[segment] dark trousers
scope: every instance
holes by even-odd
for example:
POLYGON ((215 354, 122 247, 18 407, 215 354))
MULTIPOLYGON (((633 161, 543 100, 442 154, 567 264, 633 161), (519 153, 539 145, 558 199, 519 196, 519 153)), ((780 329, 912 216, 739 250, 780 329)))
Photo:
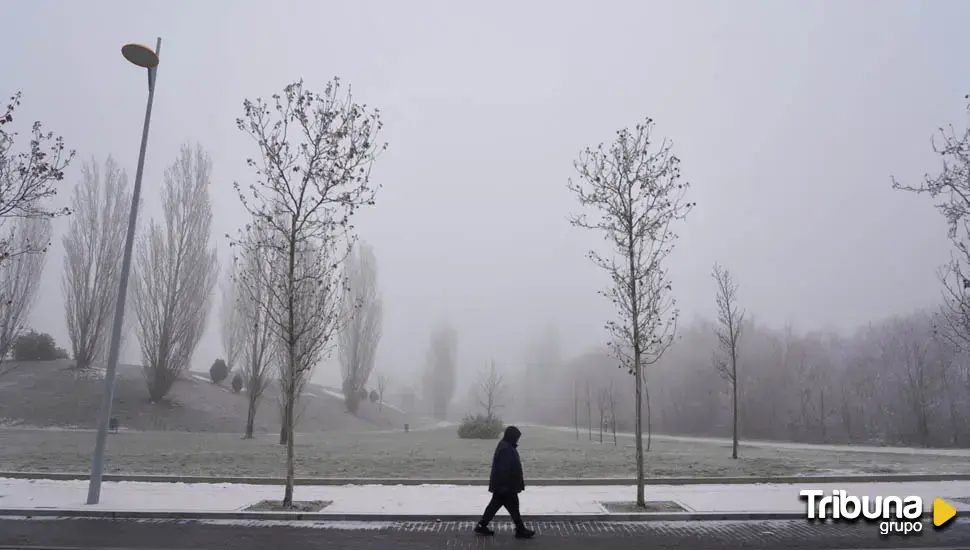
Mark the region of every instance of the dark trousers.
POLYGON ((522 531, 525 527, 520 514, 518 494, 514 493, 494 493, 482 516, 480 523, 486 526, 490 523, 500 508, 505 507, 517 529, 522 531))

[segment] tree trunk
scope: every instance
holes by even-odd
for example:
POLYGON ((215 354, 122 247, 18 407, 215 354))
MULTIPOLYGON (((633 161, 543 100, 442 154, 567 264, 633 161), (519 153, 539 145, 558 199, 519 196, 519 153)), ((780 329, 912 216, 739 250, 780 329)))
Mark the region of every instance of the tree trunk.
POLYGON ((247 414, 247 421, 245 429, 244 439, 252 439, 254 430, 254 422, 256 411, 256 400, 250 397, 248 409, 247 414))
POLYGON ((650 399, 649 388, 645 380, 643 384, 647 418, 647 439, 646 452, 651 451, 652 437, 652 412, 650 399))
POLYGON ((640 366, 640 355, 638 350, 635 350, 634 364, 635 372, 635 409, 636 413, 635 418, 635 437, 636 453, 637 487, 636 504, 638 507, 645 508, 644 482, 644 456, 642 432, 642 405, 643 401, 642 380, 642 372, 640 366))
POLYGON ((603 413, 600 413, 600 443, 604 442, 603 441, 603 413))
POLYGON ((286 409, 284 430, 286 437, 286 449, 287 453, 286 462, 286 483, 283 501, 283 507, 292 507, 293 503, 294 476, 294 428, 293 424, 295 388, 287 388, 289 395, 287 400, 286 409))
POLYGON ((732 455, 732 459, 738 459, 738 394, 736 368, 735 367, 734 379, 732 384, 733 396, 732 400, 733 410, 733 436, 732 455))

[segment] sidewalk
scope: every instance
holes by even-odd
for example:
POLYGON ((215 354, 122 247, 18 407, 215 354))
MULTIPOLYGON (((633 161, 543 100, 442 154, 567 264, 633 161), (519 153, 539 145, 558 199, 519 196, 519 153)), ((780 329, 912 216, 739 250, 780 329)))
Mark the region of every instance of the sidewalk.
MULTIPOLYGON (((92 515, 115 517, 213 518, 374 520, 401 521, 421 519, 463 520, 478 517, 490 497, 484 487, 448 485, 386 486, 295 486, 295 499, 333 501, 319 513, 268 512, 243 512, 245 508, 262 500, 280 500, 284 488, 264 485, 107 482, 102 485, 101 504, 86 506, 87 481, 27 480, 0 478, 0 515, 10 516, 37 515, 92 515)), ((938 482, 760 485, 646 486, 647 501, 672 501, 682 506, 686 512, 637 515, 636 519, 792 519, 805 517, 806 503, 797 496, 801 489, 844 490, 855 496, 920 496, 928 513, 935 497, 944 498, 963 515, 970 515, 970 505, 954 499, 970 497, 970 481, 938 482)), ((635 500, 635 486, 547 486, 528 488, 521 496, 523 514, 538 519, 631 519, 629 514, 609 514, 599 502, 629 502, 635 500)))

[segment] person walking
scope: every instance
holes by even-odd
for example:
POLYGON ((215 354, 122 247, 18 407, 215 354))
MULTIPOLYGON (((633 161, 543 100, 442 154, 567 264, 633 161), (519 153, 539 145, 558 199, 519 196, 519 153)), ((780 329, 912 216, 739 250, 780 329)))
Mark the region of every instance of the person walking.
POLYGON ((515 526, 515 538, 530 538, 535 535, 535 531, 527 529, 520 515, 518 494, 524 490, 525 486, 522 466, 517 449, 518 441, 522 435, 520 430, 514 426, 507 426, 502 439, 498 444, 494 452, 489 483, 489 490, 492 494, 492 498, 486 507, 481 519, 474 529, 475 533, 488 536, 496 534, 488 525, 500 508, 505 507, 509 514, 515 526))

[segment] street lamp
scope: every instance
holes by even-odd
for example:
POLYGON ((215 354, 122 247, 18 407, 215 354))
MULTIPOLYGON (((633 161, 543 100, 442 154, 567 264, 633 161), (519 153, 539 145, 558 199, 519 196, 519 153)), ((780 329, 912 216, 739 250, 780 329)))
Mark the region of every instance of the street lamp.
POLYGON ((119 286, 106 368, 96 441, 88 492, 87 504, 98 504, 100 496, 105 450, 111 413, 117 365, 119 359, 120 345, 136 223, 152 107, 161 41, 158 37, 155 50, 139 44, 127 44, 122 47, 122 54, 129 62, 148 70, 148 97, 128 224, 124 253, 121 268, 119 286))

